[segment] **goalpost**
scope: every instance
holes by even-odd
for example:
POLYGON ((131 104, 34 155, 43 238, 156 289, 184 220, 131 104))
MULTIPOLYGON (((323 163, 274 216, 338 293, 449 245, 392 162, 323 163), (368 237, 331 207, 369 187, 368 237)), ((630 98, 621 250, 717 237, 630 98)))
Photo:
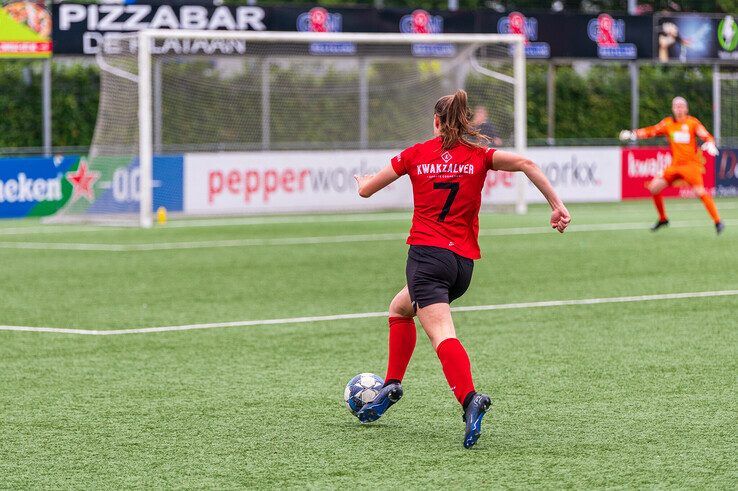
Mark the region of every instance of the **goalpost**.
MULTIPOLYGON (((463 87, 469 94, 470 105, 489 115, 485 127, 499 146, 526 152, 526 85, 524 42, 523 36, 498 34, 416 34, 193 31, 189 30, 146 30, 117 40, 116 49, 98 57, 101 73, 100 107, 93 142, 86 164, 99 179, 96 201, 72 200, 55 219, 131 223, 150 228, 155 209, 162 205, 187 216, 202 213, 191 201, 194 186, 203 194, 208 179, 194 172, 199 157, 237 168, 243 161, 266 169, 279 168, 281 162, 296 158, 339 165, 346 158, 366 170, 385 166, 390 157, 407 146, 432 136, 430 124, 433 104, 441 96, 463 87), (185 164, 171 156, 185 154, 185 164)), ((249 195, 249 177, 224 171, 221 175, 210 174, 209 194, 201 199, 220 200, 223 194, 247 187, 243 200, 250 205, 224 207, 221 214, 353 210, 356 205, 334 189, 312 205, 279 205, 266 191, 259 209, 252 206, 256 196, 249 195)), ((526 212, 526 180, 521 174, 500 202, 520 213, 526 212)), ((294 176, 289 169, 266 177, 291 188, 317 183, 315 176, 294 176)), ((346 194, 346 172, 335 178, 346 194)))

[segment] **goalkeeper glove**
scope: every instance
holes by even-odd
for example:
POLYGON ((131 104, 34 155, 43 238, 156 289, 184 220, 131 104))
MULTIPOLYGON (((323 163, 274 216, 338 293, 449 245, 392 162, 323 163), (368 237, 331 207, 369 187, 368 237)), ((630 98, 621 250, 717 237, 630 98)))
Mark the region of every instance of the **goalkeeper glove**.
POLYGON ((619 134, 619 139, 622 141, 633 141, 633 142, 637 140, 636 132, 633 130, 634 131, 628 130, 622 130, 619 134))
POLYGON ((712 141, 707 141, 702 144, 701 149, 706 152, 710 155, 713 156, 717 156, 719 152, 714 142, 712 141))

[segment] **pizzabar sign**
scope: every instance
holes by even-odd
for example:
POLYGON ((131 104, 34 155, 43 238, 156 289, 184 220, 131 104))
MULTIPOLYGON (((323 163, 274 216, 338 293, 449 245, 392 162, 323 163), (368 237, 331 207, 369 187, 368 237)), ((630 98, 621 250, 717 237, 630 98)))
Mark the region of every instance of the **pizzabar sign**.
MULTIPOLYGON (((519 12, 499 13, 489 10, 457 11, 355 7, 332 8, 317 6, 286 6, 282 7, 236 6, 216 4, 211 0, 190 0, 167 2, 156 0, 139 0, 134 3, 123 2, 114 4, 60 2, 53 5, 53 25, 54 53, 74 55, 114 54, 123 49, 120 38, 144 29, 175 29, 243 31, 362 32, 433 34, 446 33, 510 33, 523 35, 526 39, 526 54, 528 58, 579 58, 622 59, 649 58, 653 57, 651 17, 544 13, 532 15, 519 12)), ((219 39, 199 42, 172 40, 159 51, 183 54, 206 53, 239 53, 219 39)), ((416 56, 442 57, 455 55, 454 45, 416 43, 412 50, 416 56)), ((320 55, 357 54, 357 48, 349 43, 320 43, 309 53, 320 55)))
MULTIPOLYGON (((118 40, 123 35, 147 29, 231 30, 251 30, 262 31, 268 29, 265 22, 266 12, 262 7, 248 6, 231 7, 208 4, 172 4, 156 3, 116 4, 78 4, 65 2, 54 5, 53 10, 55 47, 54 52, 58 54, 80 54, 93 55, 100 52, 115 53, 119 46, 118 40)), ((178 51, 186 54, 187 47, 178 51)))

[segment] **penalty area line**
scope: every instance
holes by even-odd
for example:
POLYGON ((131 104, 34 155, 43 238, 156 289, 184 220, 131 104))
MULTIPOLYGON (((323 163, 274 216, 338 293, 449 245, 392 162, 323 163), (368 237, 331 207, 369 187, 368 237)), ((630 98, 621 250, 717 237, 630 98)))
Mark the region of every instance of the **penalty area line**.
MULTIPOLYGON (((388 312, 366 312, 364 313, 341 314, 318 316, 310 316, 275 319, 252 320, 184 325, 105 330, 95 330, 64 328, 24 326, 0 326, 0 331, 12 331, 103 336, 196 330, 236 327, 278 325, 310 323, 343 320, 372 318, 388 316, 388 312)), ((597 298, 542 301, 455 307, 451 308, 452 312, 471 312, 518 309, 527 309, 566 306, 592 305, 616 303, 625 303, 715 297, 738 296, 738 290, 721 290, 715 291, 692 292, 597 298)))

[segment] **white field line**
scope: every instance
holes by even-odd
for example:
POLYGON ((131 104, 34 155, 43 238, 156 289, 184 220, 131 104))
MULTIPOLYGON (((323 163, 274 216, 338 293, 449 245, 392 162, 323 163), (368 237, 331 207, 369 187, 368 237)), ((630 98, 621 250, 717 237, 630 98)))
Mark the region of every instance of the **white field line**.
MULTIPOLYGON (((411 220, 412 215, 411 211, 403 212, 371 213, 358 213, 343 215, 305 215, 266 217, 236 217, 188 219, 176 219, 169 222, 165 227, 169 228, 191 228, 228 226, 286 224, 334 223, 349 222, 395 221, 411 220)), ((683 204, 669 206, 667 210, 676 212, 685 211, 703 211, 702 204, 696 205, 683 204)), ((618 214, 641 214, 650 216, 654 214, 653 210, 639 209, 618 210, 618 214)), ((719 209, 738 209, 738 203, 720 203, 719 209)), ((601 214, 600 210, 577 210, 575 215, 584 214, 601 214)))
MULTIPOLYGON (((164 229, 206 228, 287 224, 336 223, 398 221, 410 221, 412 214, 407 212, 371 213, 351 213, 343 215, 304 215, 282 216, 201 218, 193 219, 174 219, 168 222, 164 229)), ((108 232, 118 230, 136 230, 131 227, 120 227, 108 225, 44 225, 40 226, 12 227, 0 227, 0 236, 7 235, 22 235, 68 233, 85 233, 108 232)), ((675 204, 668 206, 668 212, 703 211, 702 205, 697 204, 675 204)), ((654 211, 644 209, 632 209, 627 207, 617 212, 621 215, 637 215, 652 216, 654 211)), ((601 211, 597 209, 576 209, 575 216, 601 215, 601 211)), ((738 202, 720 202, 719 210, 738 209, 738 202)), ((483 211, 482 216, 489 215, 483 211)))
MULTIPOLYGON (((132 252, 213 248, 294 245, 299 245, 404 240, 408 233, 363 234, 326 236, 241 239, 177 242, 114 244, 96 243, 36 242, 22 241, 0 242, 0 249, 60 250, 71 251, 132 252)), ((578 233, 583 232, 648 230, 648 225, 640 222, 629 222, 627 223, 615 223, 572 225, 566 233, 578 233)), ((548 226, 528 227, 502 228, 480 230, 480 237, 549 234, 556 233, 548 226)), ((710 221, 706 220, 673 222, 669 225, 674 228, 710 227, 710 221)), ((728 225, 738 225, 738 220, 723 220, 728 225)))
POLYGON ((0 228, 0 236, 48 234, 67 233, 80 233, 105 232, 117 230, 121 230, 121 227, 102 227, 85 225, 77 226, 50 226, 9 227, 5 228, 0 228))
MULTIPOLYGON (((0 326, 0 331, 17 331, 101 336, 195 330, 234 327, 296 324, 382 317, 388 316, 388 312, 366 312, 362 313, 299 317, 276 319, 254 320, 155 327, 106 330, 96 330, 23 326, 0 326)), ((693 292, 616 297, 529 302, 457 307, 452 308, 452 312, 470 312, 554 307, 654 301, 713 297, 738 296, 738 290, 693 292)))
POLYGON ((191 228, 233 226, 268 225, 279 224, 299 224, 326 223, 361 222, 388 221, 410 221, 412 214, 409 210, 402 212, 372 213, 350 213, 342 215, 305 215, 283 216, 215 218, 185 219, 175 219, 167 223, 166 228, 191 228))
MULTIPOLYGON (((286 224, 298 224, 358 222, 409 221, 413 215, 410 211, 405 212, 379 213, 359 213, 340 215, 304 215, 253 217, 233 217, 186 219, 172 219, 162 229, 179 228, 194 228, 267 225, 286 224)), ((76 232, 83 233, 106 232, 121 230, 136 230, 135 227, 122 227, 107 225, 43 225, 41 226, 14 227, 0 228, 0 235, 30 235, 35 234, 72 233, 76 232)))

